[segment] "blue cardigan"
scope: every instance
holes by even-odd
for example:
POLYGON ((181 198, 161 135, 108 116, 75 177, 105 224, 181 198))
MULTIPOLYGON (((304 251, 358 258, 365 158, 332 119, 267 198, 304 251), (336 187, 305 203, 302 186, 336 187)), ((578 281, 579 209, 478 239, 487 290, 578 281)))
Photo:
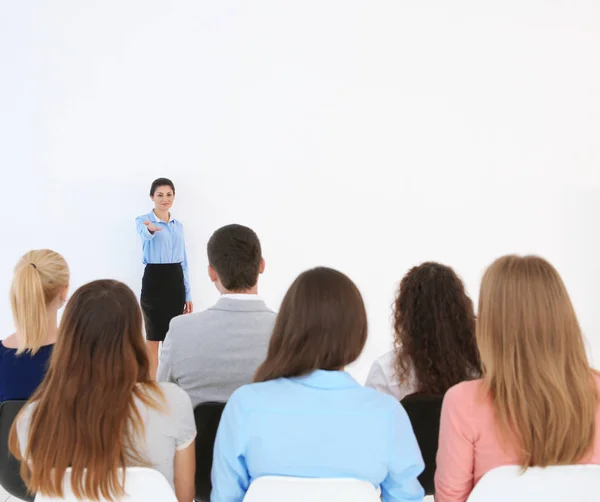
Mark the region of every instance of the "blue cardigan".
POLYGON ((288 476, 320 478, 354 478, 368 481, 381 489, 383 502, 423 501, 424 492, 416 477, 425 469, 422 457, 408 417, 401 405, 392 397, 361 386, 347 372, 318 370, 304 377, 286 378, 243 386, 232 395, 223 413, 215 442, 211 502, 241 502, 251 482, 262 476, 288 476))

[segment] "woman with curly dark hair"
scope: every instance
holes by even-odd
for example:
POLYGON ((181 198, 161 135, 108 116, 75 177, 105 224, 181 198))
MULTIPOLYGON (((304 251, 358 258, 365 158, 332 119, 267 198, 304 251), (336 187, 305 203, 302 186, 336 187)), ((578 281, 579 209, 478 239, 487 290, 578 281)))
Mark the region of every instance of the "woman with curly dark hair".
POLYGON ((475 318, 472 300, 466 294, 463 282, 450 267, 434 262, 426 262, 409 270, 400 283, 394 305, 394 350, 377 359, 370 370, 366 385, 393 396, 400 400, 412 393, 443 394, 452 386, 462 381, 477 378, 481 375, 480 359, 475 340, 475 318))

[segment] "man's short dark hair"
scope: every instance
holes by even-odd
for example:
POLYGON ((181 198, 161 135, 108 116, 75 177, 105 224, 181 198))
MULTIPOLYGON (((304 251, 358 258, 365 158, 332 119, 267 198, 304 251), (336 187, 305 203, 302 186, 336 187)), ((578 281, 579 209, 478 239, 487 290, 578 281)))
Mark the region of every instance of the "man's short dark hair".
POLYGON ((242 291, 252 288, 257 284, 262 255, 260 242, 255 232, 250 228, 236 224, 232 224, 220 228, 214 232, 209 241, 207 247, 208 261, 218 275, 223 287, 230 291, 242 291))

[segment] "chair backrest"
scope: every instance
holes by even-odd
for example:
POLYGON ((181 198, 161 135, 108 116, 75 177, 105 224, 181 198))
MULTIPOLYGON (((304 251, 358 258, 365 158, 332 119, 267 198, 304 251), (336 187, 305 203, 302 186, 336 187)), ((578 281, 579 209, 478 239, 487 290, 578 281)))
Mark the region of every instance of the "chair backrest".
POLYGON ((425 491, 426 495, 434 495, 434 476, 436 468, 436 456, 437 452, 441 410, 443 399, 443 395, 412 394, 404 398, 401 402, 408 415, 410 420, 425 463, 425 469, 419 477, 419 480, 425 491))
POLYGON ((27 501, 33 501, 34 497, 27 493, 27 489, 20 475, 20 463, 9 451, 8 446, 9 432, 16 416, 27 401, 5 401, 0 404, 0 484, 6 492, 15 497, 27 501))
POLYGON ((519 466, 504 466, 491 470, 482 477, 469 496, 468 502, 555 502, 597 500, 600 492, 600 465, 570 465, 568 466, 552 466, 544 468, 536 467, 527 469, 522 475, 519 466))
MULTIPOLYGON (((165 477, 159 472, 153 469, 140 467, 131 467, 126 469, 125 488, 126 496, 118 502, 145 502, 149 501, 172 502, 177 502, 176 496, 172 488, 165 477)), ((64 497, 60 498, 47 497, 40 494, 36 494, 35 502, 89 502, 88 499, 77 499, 74 495, 71 488, 71 469, 68 468, 63 481, 64 497)), ((104 498, 99 502, 109 502, 104 498)))
POLYGON ((380 491, 368 482, 355 479, 318 479, 271 476, 259 477, 252 482, 244 498, 244 502, 303 502, 307 501, 314 502, 381 502, 380 491))
POLYGON ((218 427, 225 403, 217 402, 206 402, 196 406, 194 410, 195 422, 197 430, 197 434, 195 443, 196 455, 196 474, 195 478, 196 492, 196 500, 202 502, 208 502, 210 499, 210 493, 212 488, 211 481, 211 472, 212 468, 214 444, 218 427))

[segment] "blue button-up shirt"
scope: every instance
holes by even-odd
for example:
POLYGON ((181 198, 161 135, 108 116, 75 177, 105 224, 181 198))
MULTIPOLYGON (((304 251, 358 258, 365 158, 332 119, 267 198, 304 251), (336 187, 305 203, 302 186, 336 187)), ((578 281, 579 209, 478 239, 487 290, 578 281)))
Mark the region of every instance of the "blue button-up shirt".
POLYGON ((186 301, 191 301, 191 292, 189 278, 187 256, 185 248, 184 232, 182 223, 178 220, 171 218, 167 224, 161 220, 152 211, 149 213, 136 218, 136 229, 142 240, 143 252, 143 264, 181 263, 183 271, 186 297, 186 301), (162 230, 151 234, 143 223, 150 220, 154 225, 162 227, 162 230))
POLYGON ((417 478, 424 468, 422 456, 407 414, 398 401, 392 397, 361 386, 347 372, 318 370, 304 377, 285 378, 242 386, 232 396, 226 406, 221 419, 215 444, 212 477, 211 502, 241 502, 251 482, 262 476, 289 476, 315 478, 352 478, 367 481, 380 488, 383 502, 423 501, 424 492, 417 478))

